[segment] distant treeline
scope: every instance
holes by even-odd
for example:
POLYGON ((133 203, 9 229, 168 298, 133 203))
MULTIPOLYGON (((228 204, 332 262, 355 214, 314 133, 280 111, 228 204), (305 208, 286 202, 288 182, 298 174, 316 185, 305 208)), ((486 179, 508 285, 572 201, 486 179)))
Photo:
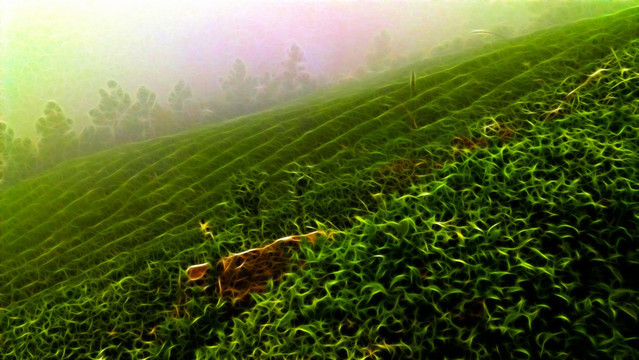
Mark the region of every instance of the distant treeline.
MULTIPOLYGON (((279 73, 266 73, 258 77, 251 75, 245 63, 240 59, 236 59, 230 72, 219 80, 223 93, 223 97, 206 100, 196 100, 193 96, 190 86, 181 80, 176 83, 169 95, 166 103, 160 103, 155 92, 141 85, 134 94, 127 93, 116 80, 106 81, 106 87, 98 90, 99 98, 96 106, 88 112, 88 118, 80 121, 75 128, 73 121, 67 117, 61 105, 55 101, 46 102, 42 115, 36 122, 37 138, 15 137, 13 130, 0 120, 0 182, 10 184, 40 172, 65 160, 107 149, 119 145, 153 138, 174 133, 204 124, 221 121, 261 110, 309 94, 327 85, 306 71, 304 52, 294 43, 287 51, 279 73)), ((367 74, 383 71, 390 67, 391 46, 390 37, 385 30, 374 38, 374 43, 367 60, 367 74)))
MULTIPOLYGON (((0 184, 10 184, 37 173, 65 160, 103 150, 117 145, 159 137, 204 124, 216 122, 265 109, 329 86, 306 71, 304 54, 299 46, 293 45, 288 49, 279 72, 252 76, 242 59, 235 60, 232 70, 224 77, 219 79, 223 92, 223 97, 206 100, 195 100, 188 84, 181 80, 175 84, 165 104, 159 103, 156 93, 144 86, 140 86, 133 96, 125 91, 116 80, 107 81, 106 88, 100 89, 97 106, 89 111, 88 118, 80 121, 75 128, 83 130, 74 130, 73 121, 66 116, 61 105, 51 100, 44 106, 43 114, 36 122, 37 138, 15 137, 13 130, 0 120, 0 184)), ((384 30, 375 35, 363 66, 342 77, 339 81, 358 81, 366 77, 427 56, 436 56, 480 46, 495 40, 512 37, 531 30, 563 23, 585 17, 596 16, 630 6, 634 2, 622 0, 606 3, 587 0, 549 5, 544 0, 537 0, 528 4, 534 17, 527 27, 517 29, 496 23, 490 29, 474 29, 465 35, 452 38, 427 51, 406 57, 393 50, 390 34, 384 30)))

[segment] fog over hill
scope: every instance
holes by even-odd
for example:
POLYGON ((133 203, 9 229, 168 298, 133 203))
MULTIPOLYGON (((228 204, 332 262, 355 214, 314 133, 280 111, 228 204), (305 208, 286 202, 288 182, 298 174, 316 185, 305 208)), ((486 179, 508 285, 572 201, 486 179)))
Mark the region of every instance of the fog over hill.
POLYGON ((332 83, 366 69, 367 56, 373 47, 375 36, 385 29, 390 37, 391 60, 397 62, 437 55, 437 46, 445 43, 446 52, 463 45, 473 29, 499 30, 508 36, 571 19, 570 12, 583 17, 595 12, 621 8, 620 2, 602 5, 592 1, 570 1, 549 17, 547 4, 538 2, 432 1, 181 1, 137 1, 5 0, 2 5, 2 72, 3 119, 20 136, 35 136, 35 123, 48 100, 57 101, 78 128, 87 122, 87 113, 99 100, 98 91, 110 78, 118 81, 126 91, 133 93, 142 84, 158 94, 158 100, 165 102, 171 87, 181 78, 192 87, 195 97, 202 99, 215 98, 220 92, 220 79, 229 71, 237 58, 243 59, 251 75, 261 77, 265 72, 278 73, 287 50, 294 43, 304 52, 306 70, 324 83, 332 83))

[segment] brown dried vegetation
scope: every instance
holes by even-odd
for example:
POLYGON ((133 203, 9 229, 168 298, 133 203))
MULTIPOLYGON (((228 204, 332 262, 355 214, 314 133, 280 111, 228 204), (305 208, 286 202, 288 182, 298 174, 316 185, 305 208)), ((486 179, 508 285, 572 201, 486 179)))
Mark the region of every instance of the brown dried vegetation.
POLYGON ((279 239, 263 247, 251 249, 240 253, 232 254, 221 259, 218 263, 218 288, 220 296, 230 298, 234 303, 238 302, 242 303, 248 301, 251 293, 259 293, 265 291, 269 280, 278 281, 290 267, 291 251, 299 248, 300 242, 303 237, 314 243, 317 237, 326 233, 319 231, 304 235, 294 235, 279 239))
POLYGON ((379 184, 391 190, 396 190, 405 188, 415 181, 419 175, 423 175, 427 173, 429 169, 429 163, 424 160, 401 158, 378 168, 375 175, 375 181, 379 184))
POLYGON ((485 138, 477 139, 477 140, 459 136, 455 136, 451 141, 451 145, 457 150, 468 150, 472 151, 480 147, 487 147, 487 142, 485 138))

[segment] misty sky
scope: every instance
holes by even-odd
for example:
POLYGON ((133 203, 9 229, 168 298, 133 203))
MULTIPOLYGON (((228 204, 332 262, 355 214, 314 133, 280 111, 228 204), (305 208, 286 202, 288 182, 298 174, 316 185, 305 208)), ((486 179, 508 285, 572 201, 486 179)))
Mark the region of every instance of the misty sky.
POLYGON ((527 15, 516 9, 512 2, 502 2, 489 8, 486 1, 290 1, 97 0, 3 0, 2 21, 3 118, 21 137, 35 134, 35 123, 47 101, 54 100, 60 103, 68 116, 78 123, 87 122, 87 110, 96 106, 99 98, 98 91, 108 79, 117 80, 129 93, 134 93, 138 86, 143 85, 158 93, 159 102, 164 103, 171 88, 181 78, 191 86, 196 97, 212 96, 219 91, 219 78, 225 76, 236 58, 244 59, 251 75, 260 76, 266 71, 277 72, 289 46, 296 43, 304 51, 309 72, 332 81, 365 64, 374 36, 385 28, 390 33, 394 52, 398 56, 416 54, 422 57, 427 56, 434 45, 477 28, 487 28, 502 20, 514 26, 523 23, 527 15))

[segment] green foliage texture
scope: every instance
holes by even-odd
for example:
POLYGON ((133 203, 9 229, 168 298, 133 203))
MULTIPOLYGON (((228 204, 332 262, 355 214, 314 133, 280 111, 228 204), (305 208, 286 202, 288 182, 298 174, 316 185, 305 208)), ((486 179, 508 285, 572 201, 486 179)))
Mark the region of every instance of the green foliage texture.
POLYGON ((142 143, 130 144, 60 164, 39 176, 2 188, 0 214, 0 358, 7 359, 282 359, 389 359, 630 359, 639 357, 639 245, 639 40, 639 7, 619 13, 492 44, 470 53, 425 61, 384 75, 362 90, 344 89, 310 97, 261 113, 142 143), (190 265, 210 262, 284 237, 318 230, 331 234, 302 244, 293 256, 289 273, 268 283, 266 292, 253 294, 251 304, 239 305, 217 295, 214 270, 209 288, 188 285, 185 271, 190 265), (414 97, 406 77, 413 70, 417 74, 414 97))

